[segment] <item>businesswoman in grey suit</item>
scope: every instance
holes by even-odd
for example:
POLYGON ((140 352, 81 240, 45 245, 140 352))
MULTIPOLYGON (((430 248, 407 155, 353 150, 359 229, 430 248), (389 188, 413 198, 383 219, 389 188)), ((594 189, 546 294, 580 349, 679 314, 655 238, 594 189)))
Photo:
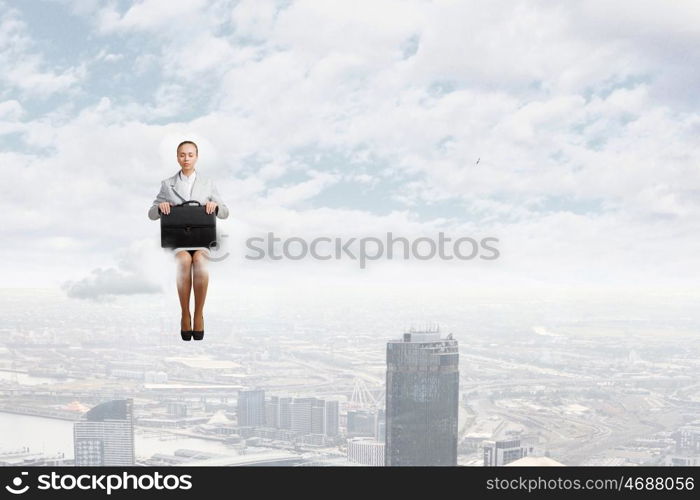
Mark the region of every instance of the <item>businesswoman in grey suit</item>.
MULTIPOLYGON (((221 199, 213 181, 203 176, 194 169, 198 158, 198 148, 194 142, 184 141, 177 146, 177 160, 181 168, 179 172, 161 182, 160 191, 149 210, 148 215, 151 221, 170 214, 170 207, 191 200, 200 201, 208 214, 215 213, 218 218, 225 219, 230 215, 228 209, 221 199)), ((177 248, 173 250, 177 263, 177 276, 176 280, 179 299, 182 311, 181 326, 181 335, 183 340, 202 340, 204 333, 203 307, 205 302, 209 279, 207 267, 207 258, 209 254, 209 247, 190 247, 188 248, 177 248), (195 302, 194 317, 190 315, 190 291, 194 289, 195 302)))

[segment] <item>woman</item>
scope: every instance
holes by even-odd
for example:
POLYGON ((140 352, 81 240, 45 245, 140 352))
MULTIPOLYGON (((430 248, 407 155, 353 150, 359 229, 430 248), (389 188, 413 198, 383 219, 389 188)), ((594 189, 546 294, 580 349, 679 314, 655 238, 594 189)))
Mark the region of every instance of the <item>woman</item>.
MULTIPOLYGON (((178 173, 162 181, 160 191, 149 210, 148 215, 151 221, 170 214, 170 207, 193 199, 204 205, 207 214, 216 213, 217 218, 226 219, 229 213, 228 209, 221 199, 212 181, 194 170, 198 157, 198 147, 193 141, 184 141, 177 146, 177 160, 181 168, 178 173)), ((183 340, 202 340, 204 333, 203 309, 207 291, 209 277, 207 267, 209 249, 205 247, 189 247, 187 248, 177 248, 173 250, 177 263, 177 288, 182 311, 181 326, 181 336, 183 340), (190 313, 190 292, 193 287, 195 296, 194 325, 190 313)))

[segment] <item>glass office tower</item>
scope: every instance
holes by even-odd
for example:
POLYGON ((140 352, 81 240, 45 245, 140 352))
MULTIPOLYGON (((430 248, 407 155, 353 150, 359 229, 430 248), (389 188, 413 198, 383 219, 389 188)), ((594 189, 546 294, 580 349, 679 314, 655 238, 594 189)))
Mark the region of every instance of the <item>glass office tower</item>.
POLYGON ((439 331, 405 332, 401 340, 391 341, 387 344, 386 404, 386 445, 385 462, 387 466, 455 466, 457 462, 458 412, 459 391, 458 342, 449 335, 442 340, 439 331))

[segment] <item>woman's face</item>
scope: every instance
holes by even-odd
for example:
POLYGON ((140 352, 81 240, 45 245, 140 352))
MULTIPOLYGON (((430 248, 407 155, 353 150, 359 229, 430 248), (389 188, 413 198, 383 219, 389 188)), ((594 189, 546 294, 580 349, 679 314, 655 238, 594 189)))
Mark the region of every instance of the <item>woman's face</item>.
POLYGON ((184 144, 179 148, 177 152, 177 156, 178 162, 182 169, 186 171, 191 171, 194 167, 196 163, 197 159, 197 152, 195 147, 191 144, 184 144))

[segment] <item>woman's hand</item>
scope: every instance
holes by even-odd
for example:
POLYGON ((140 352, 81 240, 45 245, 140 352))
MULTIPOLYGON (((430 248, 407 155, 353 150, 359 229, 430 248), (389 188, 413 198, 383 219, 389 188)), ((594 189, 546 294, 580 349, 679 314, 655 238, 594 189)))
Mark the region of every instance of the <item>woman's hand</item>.
POLYGON ((163 202, 158 205, 158 206, 161 213, 166 215, 170 214, 170 210, 171 204, 168 202, 163 202))
POLYGON ((215 202, 210 201, 206 203, 205 208, 207 214, 211 214, 215 212, 217 206, 218 206, 216 202, 215 202))

